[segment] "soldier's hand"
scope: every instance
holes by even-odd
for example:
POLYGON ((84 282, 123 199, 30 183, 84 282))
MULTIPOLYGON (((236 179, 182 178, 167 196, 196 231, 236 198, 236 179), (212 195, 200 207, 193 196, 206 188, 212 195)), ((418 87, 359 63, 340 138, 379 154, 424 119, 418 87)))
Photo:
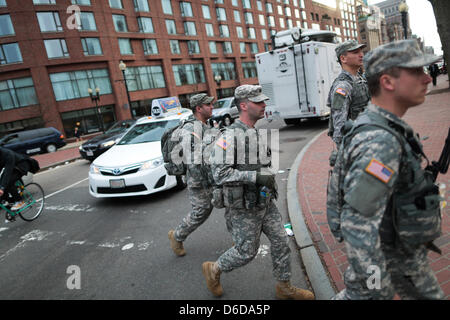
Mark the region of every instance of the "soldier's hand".
POLYGON ((275 187, 275 179, 274 175, 268 174, 262 174, 258 172, 257 175, 256 180, 256 184, 258 185, 262 185, 267 187, 270 189, 274 189, 275 187))

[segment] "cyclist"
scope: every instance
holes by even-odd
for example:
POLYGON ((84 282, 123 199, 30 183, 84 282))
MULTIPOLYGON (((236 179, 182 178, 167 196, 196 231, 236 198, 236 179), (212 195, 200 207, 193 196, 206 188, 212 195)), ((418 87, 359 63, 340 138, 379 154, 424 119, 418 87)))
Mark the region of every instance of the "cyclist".
MULTIPOLYGON (((15 182, 28 172, 31 168, 30 161, 32 159, 25 155, 20 154, 6 148, 0 147, 0 199, 4 199, 13 204, 10 211, 16 211, 21 209, 25 204, 16 187, 15 186, 15 182)), ((7 214, 7 220, 13 220, 7 214)))

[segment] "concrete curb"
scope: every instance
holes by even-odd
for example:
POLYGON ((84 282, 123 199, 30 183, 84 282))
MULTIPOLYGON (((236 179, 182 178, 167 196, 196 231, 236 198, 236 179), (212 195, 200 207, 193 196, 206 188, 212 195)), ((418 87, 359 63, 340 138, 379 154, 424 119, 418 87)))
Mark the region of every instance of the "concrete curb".
POLYGON ((317 300, 328 300, 333 297, 336 293, 332 285, 311 238, 302 212, 298 195, 297 183, 298 169, 304 156, 308 149, 326 130, 324 130, 313 138, 302 150, 297 156, 292 165, 289 173, 287 187, 287 201, 288 213, 297 244, 300 248, 301 257, 307 273, 310 282, 317 300))

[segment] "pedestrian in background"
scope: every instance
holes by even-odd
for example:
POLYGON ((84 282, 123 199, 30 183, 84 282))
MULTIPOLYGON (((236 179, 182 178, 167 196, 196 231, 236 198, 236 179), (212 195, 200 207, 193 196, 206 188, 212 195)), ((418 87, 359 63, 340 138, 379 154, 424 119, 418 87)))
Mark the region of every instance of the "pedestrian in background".
MULTIPOLYGON (((206 221, 213 209, 211 202, 212 198, 212 177, 209 168, 202 163, 196 163, 191 159, 187 159, 187 171, 186 176, 189 198, 192 209, 175 230, 170 230, 168 235, 172 249, 177 256, 185 256, 185 251, 183 244, 187 237, 206 221)), ((203 138, 208 129, 207 120, 211 117, 213 108, 212 103, 215 97, 210 97, 203 93, 194 95, 190 99, 190 106, 194 114, 189 117, 187 123, 183 125, 183 129, 186 135, 191 142, 188 147, 192 147, 192 154, 194 154, 195 144, 203 146, 203 138), (200 128, 201 132, 197 132, 196 128, 200 128)))
POLYGON ((438 191, 431 176, 420 167, 424 155, 420 140, 409 125, 401 119, 408 109, 423 103, 430 79, 423 67, 438 60, 437 56, 423 54, 415 40, 402 40, 378 47, 365 56, 364 65, 372 99, 366 111, 360 114, 352 126, 345 126, 343 138, 328 188, 327 213, 330 229, 337 238, 345 242, 349 266, 344 275, 345 289, 338 293, 334 299, 392 299, 396 293, 403 299, 443 299, 443 294, 427 260, 427 251, 432 241, 440 235, 441 226, 438 191))
POLYGON ((81 139, 80 122, 77 122, 75 127, 74 130, 74 135, 76 139, 76 141, 80 141, 81 139))
POLYGON ((257 138, 259 132, 254 126, 256 122, 264 116, 265 102, 268 98, 261 92, 261 86, 243 85, 235 89, 235 98, 240 114, 239 118, 225 130, 214 145, 210 160, 212 173, 216 184, 223 187, 223 201, 227 211, 227 226, 231 231, 234 246, 221 255, 216 262, 209 261, 203 263, 202 268, 208 289, 216 296, 222 296, 223 290, 220 280, 220 272, 230 272, 236 268, 244 266, 254 259, 259 249, 262 231, 269 239, 273 266, 273 274, 278 282, 275 289, 277 298, 282 299, 314 299, 314 294, 309 291, 293 287, 290 283, 291 272, 290 253, 287 236, 282 224, 281 216, 273 201, 276 196, 276 184, 274 174, 261 171, 270 164, 262 162, 261 150, 267 150, 267 146, 260 146, 261 140, 257 138), (259 150, 258 157, 249 150, 259 150), (229 154, 235 156, 230 160, 229 154))
POLYGON ((432 78, 433 86, 436 86, 437 82, 437 77, 439 74, 439 69, 437 64, 436 63, 432 63, 428 68, 430 75, 432 78))
POLYGON ((328 134, 338 146, 342 138, 341 130, 345 122, 349 119, 355 120, 358 115, 365 108, 369 101, 370 97, 365 77, 359 72, 363 64, 363 57, 364 55, 362 49, 367 45, 358 43, 354 40, 349 40, 342 43, 338 44, 335 50, 339 62, 343 70, 334 81, 330 89, 327 102, 331 112, 329 122, 329 130, 328 134))

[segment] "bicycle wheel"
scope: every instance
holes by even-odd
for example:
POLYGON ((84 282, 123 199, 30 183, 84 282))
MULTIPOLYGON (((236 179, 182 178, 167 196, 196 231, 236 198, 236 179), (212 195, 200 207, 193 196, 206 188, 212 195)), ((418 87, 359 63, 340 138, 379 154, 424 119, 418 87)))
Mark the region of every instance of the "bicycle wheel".
POLYGON ((43 211, 45 199, 44 192, 42 188, 39 184, 35 183, 30 183, 26 185, 23 191, 23 198, 26 203, 26 207, 20 211, 19 210, 19 215, 23 220, 28 221, 32 221, 38 217, 41 213, 43 211))

